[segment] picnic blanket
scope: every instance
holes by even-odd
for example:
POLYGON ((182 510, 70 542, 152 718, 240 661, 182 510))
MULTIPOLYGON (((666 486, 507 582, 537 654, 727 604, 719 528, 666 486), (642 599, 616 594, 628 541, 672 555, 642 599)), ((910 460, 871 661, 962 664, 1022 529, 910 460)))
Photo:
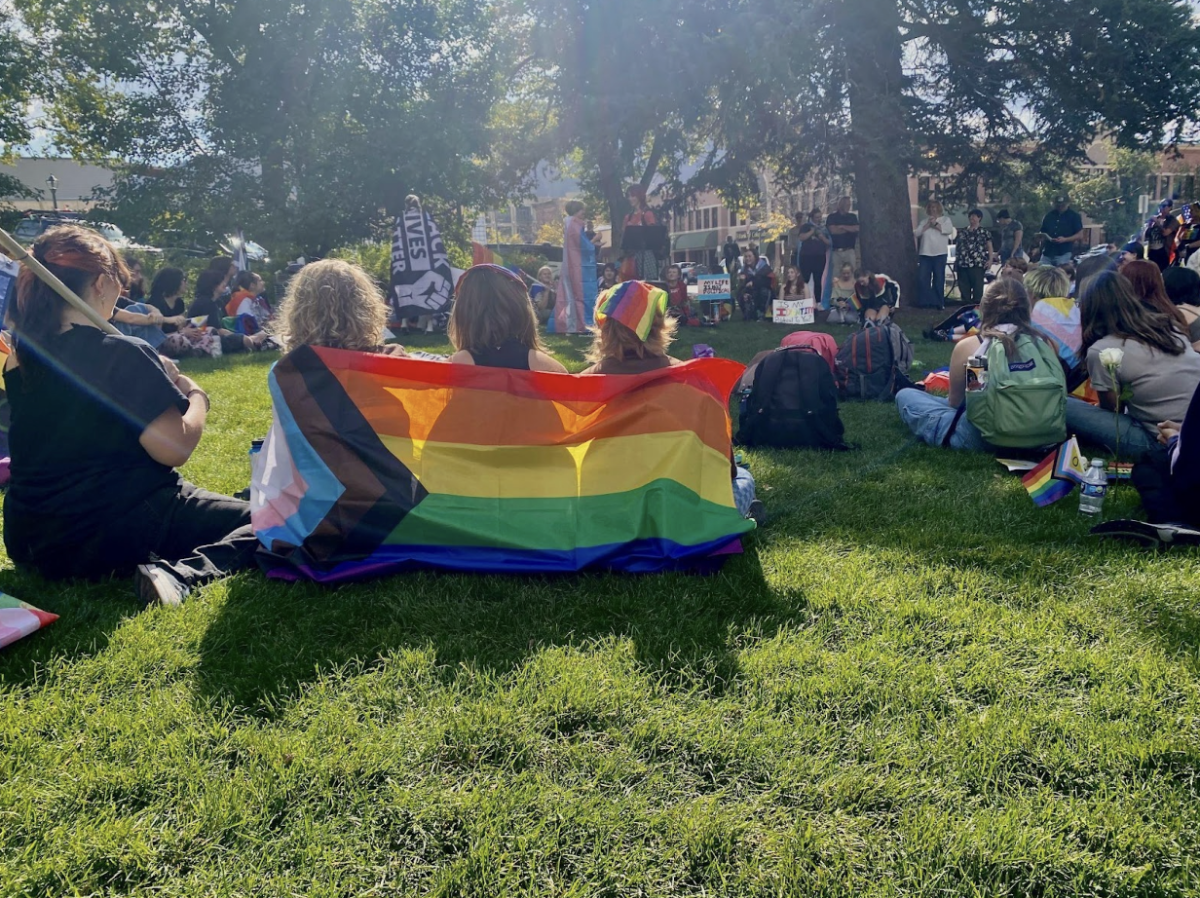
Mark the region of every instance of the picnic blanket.
POLYGON ((303 346, 280 360, 269 375, 274 421, 261 450, 254 457, 251 499, 254 528, 265 551, 269 575, 332 582, 416 568, 519 573, 576 571, 590 568, 649 573, 708 564, 754 526, 735 511, 732 489, 728 397, 743 368, 730 360, 704 359, 634 377, 589 377, 426 362, 303 346))

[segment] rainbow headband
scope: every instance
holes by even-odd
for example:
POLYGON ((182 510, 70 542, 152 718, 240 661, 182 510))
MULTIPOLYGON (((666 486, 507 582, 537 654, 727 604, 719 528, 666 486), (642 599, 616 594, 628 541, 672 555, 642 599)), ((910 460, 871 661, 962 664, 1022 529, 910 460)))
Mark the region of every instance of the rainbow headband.
POLYGON ((614 320, 634 331, 643 342, 647 339, 652 329, 656 316, 665 315, 668 307, 668 298, 666 292, 643 281, 626 281, 602 293, 599 298, 595 311, 596 324, 602 328, 608 319, 614 320))

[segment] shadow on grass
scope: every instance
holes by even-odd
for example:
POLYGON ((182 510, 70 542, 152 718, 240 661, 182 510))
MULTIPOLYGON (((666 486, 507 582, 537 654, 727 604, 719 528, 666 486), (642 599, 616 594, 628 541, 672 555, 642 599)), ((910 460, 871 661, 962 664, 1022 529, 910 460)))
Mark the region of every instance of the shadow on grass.
POLYGON ((83 581, 51 582, 36 575, 15 570, 0 572, 0 590, 19 600, 59 615, 60 620, 0 651, 0 684, 19 687, 27 686, 39 681, 58 658, 74 660, 99 654, 107 647, 112 634, 125 619, 140 612, 142 606, 133 593, 128 579, 117 579, 93 583, 83 581))
POLYGON ((587 575, 546 578, 413 574, 329 590, 309 584, 286 585, 243 577, 232 584, 224 606, 210 626, 200 648, 198 688, 206 697, 271 718, 321 673, 351 663, 368 666, 398 648, 432 648, 447 677, 464 668, 504 675, 546 646, 583 645, 611 636, 632 640, 639 661, 655 680, 671 688, 719 693, 738 673, 735 637, 749 630, 773 631, 804 608, 804 596, 793 593, 779 597, 769 589, 752 546, 744 555, 730 561, 720 574, 709 576, 675 574, 658 576, 587 575))

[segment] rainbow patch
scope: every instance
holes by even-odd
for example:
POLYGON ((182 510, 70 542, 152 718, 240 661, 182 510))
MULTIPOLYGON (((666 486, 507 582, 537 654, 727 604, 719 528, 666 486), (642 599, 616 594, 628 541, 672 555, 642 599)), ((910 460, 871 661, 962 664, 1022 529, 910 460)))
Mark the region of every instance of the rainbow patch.
POLYGON ((668 306, 668 297, 666 292, 643 281, 626 281, 611 288, 600 295, 595 311, 596 324, 601 327, 609 319, 619 322, 638 335, 641 340, 646 340, 651 331, 655 318, 666 313, 668 306))

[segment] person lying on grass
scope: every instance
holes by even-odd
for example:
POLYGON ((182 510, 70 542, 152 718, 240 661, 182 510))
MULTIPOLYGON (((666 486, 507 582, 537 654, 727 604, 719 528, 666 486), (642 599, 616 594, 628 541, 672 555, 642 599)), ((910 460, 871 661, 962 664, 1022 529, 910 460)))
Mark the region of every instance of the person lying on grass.
POLYGON ((448 336, 456 351, 449 359, 451 363, 524 370, 566 373, 566 368, 543 350, 538 333, 536 314, 527 296, 524 283, 517 275, 498 265, 482 264, 467 270, 459 280, 448 326, 448 336))
MULTIPOLYGON (((184 481, 175 469, 188 461, 202 437, 210 404, 205 391, 139 338, 106 334, 27 269, 21 270, 11 321, 17 341, 5 365, 5 382, 11 409, 11 479, 4 505, 4 539, 10 558, 50 579, 137 575, 136 588, 143 600, 176 605, 190 588, 252 564, 257 542, 250 529, 249 504, 202 490, 184 481)), ((33 255, 106 321, 110 316, 129 274, 114 248, 98 233, 74 225, 47 230, 33 245, 33 255)))
MULTIPOLYGON (((676 322, 668 316, 669 303, 666 292, 644 281, 626 281, 604 292, 599 296, 595 310, 594 341, 586 357, 593 363, 581 375, 637 375, 684 364, 679 360, 671 357, 666 353, 676 333, 676 322)), ((762 524, 766 517, 764 504, 757 499, 754 479, 748 470, 731 462, 735 504, 740 514, 762 524)))
POLYGON ((968 385, 968 360, 977 355, 986 338, 1003 341, 1007 359, 1032 358, 1028 350, 1028 340, 1044 341, 1051 349, 1054 345, 1031 325, 1029 297, 1022 283, 1003 276, 989 286, 979 307, 980 323, 978 335, 965 337, 955 344, 949 367, 949 394, 946 399, 917 389, 903 389, 896 394, 896 402, 901 419, 920 440, 932 446, 990 452, 997 448, 986 441, 964 412, 968 385))

